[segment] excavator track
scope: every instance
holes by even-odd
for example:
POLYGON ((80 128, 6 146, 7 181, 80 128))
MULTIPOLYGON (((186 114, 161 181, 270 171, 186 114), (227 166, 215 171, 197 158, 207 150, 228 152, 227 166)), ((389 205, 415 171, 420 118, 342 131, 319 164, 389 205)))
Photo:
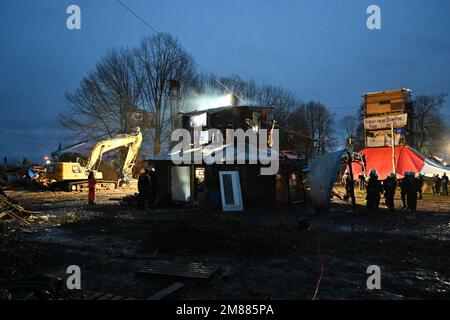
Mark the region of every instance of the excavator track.
MULTIPOLYGON (((87 190, 88 190, 88 182, 86 179, 85 181, 81 181, 71 182, 66 184, 65 190, 71 192, 81 192, 87 190)), ((116 189, 117 187, 117 182, 113 181, 102 180, 98 180, 96 185, 96 189, 99 190, 109 190, 116 189)))

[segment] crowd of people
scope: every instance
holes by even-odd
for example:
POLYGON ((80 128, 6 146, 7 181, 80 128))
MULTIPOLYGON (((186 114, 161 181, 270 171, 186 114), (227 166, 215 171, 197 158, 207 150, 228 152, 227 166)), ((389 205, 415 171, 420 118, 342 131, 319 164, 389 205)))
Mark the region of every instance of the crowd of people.
POLYGON ((444 173, 440 178, 438 174, 432 176, 432 189, 433 195, 441 195, 448 196, 448 186, 449 180, 448 176, 444 173))
MULTIPOLYGON (((394 172, 390 173, 384 180, 380 180, 376 171, 374 169, 370 171, 368 181, 363 173, 359 174, 358 179, 359 190, 366 190, 366 194, 367 208, 373 212, 379 209, 381 198, 384 195, 386 206, 393 212, 395 207, 394 199, 397 188, 399 186, 402 203, 402 209, 406 209, 410 212, 415 212, 417 207, 417 201, 422 199, 422 194, 424 183, 424 175, 420 174, 416 175, 413 171, 404 172, 404 178, 398 181, 394 172)), ((431 181, 433 195, 437 195, 448 196, 448 190, 449 178, 444 172, 441 178, 438 174, 434 175, 431 181)), ((346 198, 348 199, 354 186, 353 180, 347 170, 343 177, 343 182, 346 192, 346 198)))

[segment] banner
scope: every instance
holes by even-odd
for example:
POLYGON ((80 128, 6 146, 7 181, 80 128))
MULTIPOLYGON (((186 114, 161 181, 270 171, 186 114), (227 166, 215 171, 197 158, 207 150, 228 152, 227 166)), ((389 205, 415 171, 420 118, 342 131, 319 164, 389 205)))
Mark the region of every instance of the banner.
POLYGON ((364 121, 364 126, 365 130, 374 130, 391 128, 392 123, 394 126, 394 128, 402 127, 406 126, 407 122, 407 114, 400 114, 398 115, 391 115, 387 116, 373 117, 365 118, 364 121))

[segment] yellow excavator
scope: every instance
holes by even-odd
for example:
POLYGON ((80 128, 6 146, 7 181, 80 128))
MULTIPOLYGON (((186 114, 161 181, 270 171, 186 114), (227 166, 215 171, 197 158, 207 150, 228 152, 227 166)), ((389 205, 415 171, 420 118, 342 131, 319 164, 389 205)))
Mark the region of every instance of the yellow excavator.
POLYGON ((131 134, 126 134, 118 135, 113 138, 105 139, 97 143, 90 152, 86 165, 84 166, 79 162, 66 162, 52 161, 46 165, 46 178, 54 181, 53 185, 57 187, 59 186, 68 191, 81 191, 88 188, 88 176, 91 171, 94 172, 95 177, 98 181, 97 188, 108 189, 115 189, 123 183, 127 183, 132 177, 132 172, 142 141, 142 134, 139 127, 131 134), (103 180, 103 174, 99 169, 103 154, 109 151, 121 147, 128 147, 128 151, 123 164, 121 168, 118 181, 111 181, 103 180))

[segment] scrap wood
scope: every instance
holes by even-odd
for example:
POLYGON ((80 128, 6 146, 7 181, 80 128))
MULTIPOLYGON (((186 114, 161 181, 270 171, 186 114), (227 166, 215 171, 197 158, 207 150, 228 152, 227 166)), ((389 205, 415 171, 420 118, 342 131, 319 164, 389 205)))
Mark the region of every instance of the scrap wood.
POLYGON ((174 283, 168 287, 156 293, 147 299, 150 300, 160 300, 173 293, 183 287, 184 287, 184 284, 179 282, 176 282, 174 283))
POLYGON ((113 294, 109 294, 101 292, 89 292, 88 290, 87 294, 89 294, 82 300, 137 300, 134 298, 127 298, 123 296, 118 296, 113 294))
POLYGON ((38 218, 45 221, 40 212, 28 210, 17 204, 17 202, 12 199, 5 194, 1 189, 0 191, 0 219, 1 219, 7 216, 11 218, 19 221, 22 225, 27 226, 31 225, 27 219, 34 218, 38 218))
POLYGON ((193 262, 189 263, 175 263, 162 260, 157 260, 150 262, 146 268, 142 269, 139 273, 146 274, 150 274, 172 276, 193 278, 204 279, 208 279, 218 270, 218 266, 208 265, 193 262))

